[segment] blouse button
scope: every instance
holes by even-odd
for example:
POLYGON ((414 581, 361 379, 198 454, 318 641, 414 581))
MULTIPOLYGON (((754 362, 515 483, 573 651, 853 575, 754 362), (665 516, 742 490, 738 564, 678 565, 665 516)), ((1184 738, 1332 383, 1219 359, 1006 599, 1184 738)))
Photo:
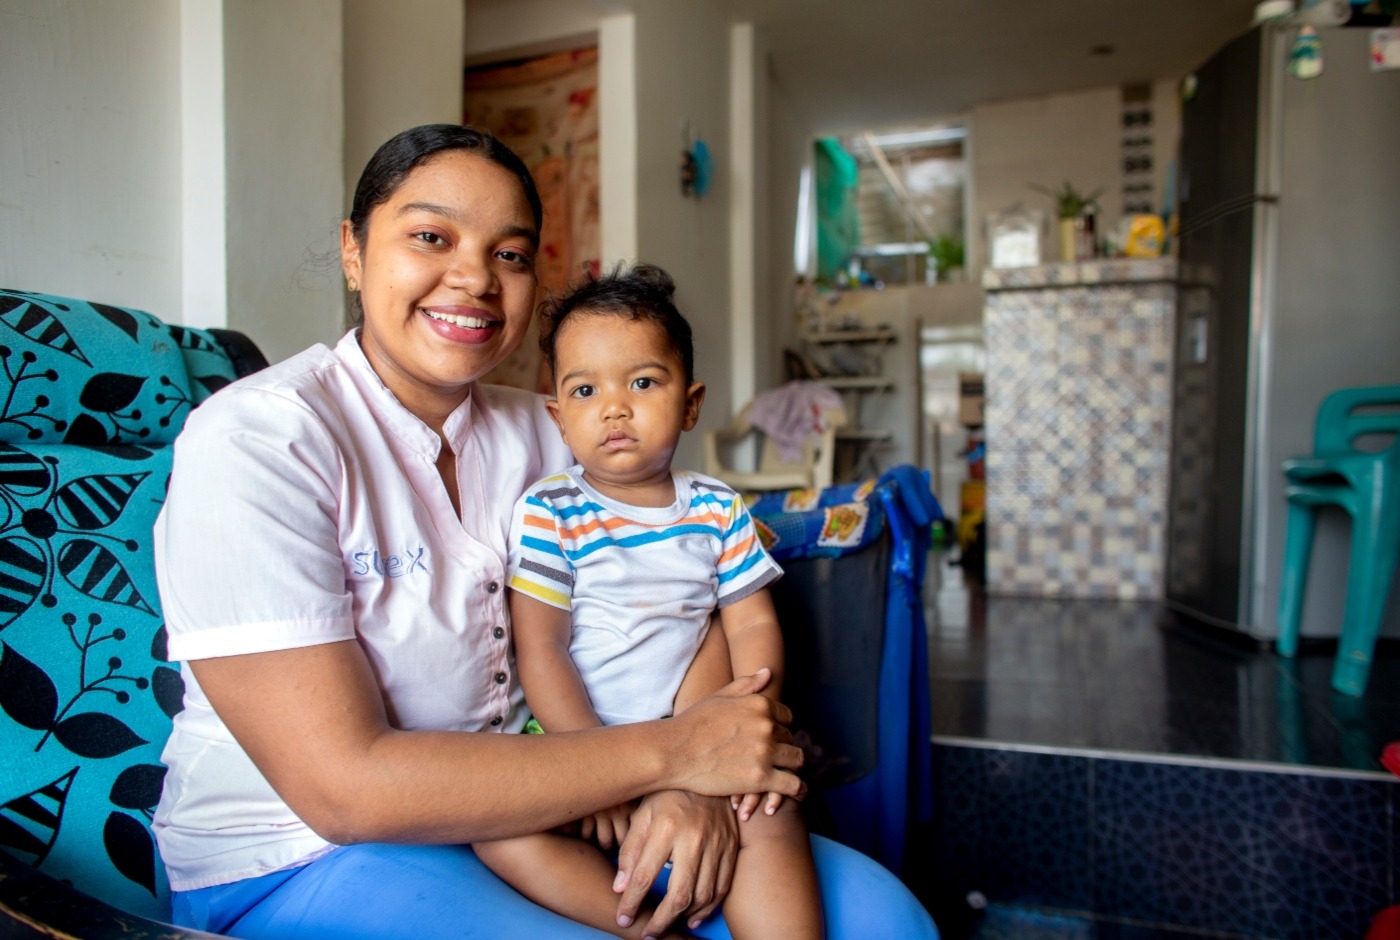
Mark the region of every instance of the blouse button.
POLYGON ((486 589, 489 594, 495 594, 499 589, 499 582, 493 581, 488 584, 486 589))
POLYGON ((497 715, 491 719, 490 724, 493 728, 499 726, 503 723, 503 716, 497 715))
POLYGON ((492 631, 492 636, 498 640, 504 638, 505 634, 504 628, 500 626, 495 626, 492 631))
POLYGON ((508 677, 505 672, 497 672, 494 677, 494 681, 498 684, 503 684, 507 681, 508 677))

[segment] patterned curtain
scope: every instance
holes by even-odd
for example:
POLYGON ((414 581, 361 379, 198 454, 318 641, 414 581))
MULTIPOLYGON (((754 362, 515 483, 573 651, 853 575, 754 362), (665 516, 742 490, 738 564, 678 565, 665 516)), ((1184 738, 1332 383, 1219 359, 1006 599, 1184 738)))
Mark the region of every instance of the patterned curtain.
MULTIPOLYGON (((598 168, 597 49, 587 48, 504 65, 469 70, 465 75, 464 122, 488 129, 519 154, 534 175, 544 207, 542 239, 538 259, 539 301, 563 290, 587 272, 596 272, 600 263, 598 168)), ((544 391, 549 388, 538 348, 538 326, 535 322, 520 349, 487 377, 486 381, 544 391)))

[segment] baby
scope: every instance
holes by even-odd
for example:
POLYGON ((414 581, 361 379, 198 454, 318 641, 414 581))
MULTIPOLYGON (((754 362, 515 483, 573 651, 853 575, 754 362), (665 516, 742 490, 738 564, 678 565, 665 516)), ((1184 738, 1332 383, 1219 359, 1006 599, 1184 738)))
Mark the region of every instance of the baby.
MULTIPOLYGON (((783 674, 783 641, 767 586, 782 573, 763 549, 742 498, 717 480, 670 466, 681 435, 697 422, 706 387, 694 380, 691 329, 673 302, 674 284, 664 270, 638 264, 588 282, 552 305, 542 345, 553 374, 555 396, 546 406, 579 464, 533 485, 517 503, 511 531, 510 600, 517 668, 529 706, 541 728, 549 733, 666 717, 711 693, 731 677, 770 668, 774 677, 763 693, 777 698, 783 674), (690 667, 702 645, 722 641, 707 634, 715 609, 729 656, 729 675, 690 667)), ((739 819, 740 849, 723 913, 734 938, 819 938, 822 934, 821 902, 808 836, 796 805, 777 794, 745 794, 731 800, 739 819)), ((524 895, 559 914, 622 936, 639 936, 643 921, 620 925, 616 918, 615 865, 599 846, 559 833, 546 833, 474 846, 483 862, 524 895)), ((593 814, 583 825, 604 848, 624 839, 633 806, 623 805, 593 814)))

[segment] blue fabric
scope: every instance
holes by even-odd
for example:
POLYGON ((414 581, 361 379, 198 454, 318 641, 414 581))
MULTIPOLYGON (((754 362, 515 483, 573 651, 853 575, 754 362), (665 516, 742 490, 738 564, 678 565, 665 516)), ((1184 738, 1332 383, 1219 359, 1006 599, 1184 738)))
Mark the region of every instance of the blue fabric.
MULTIPOLYGON (((561 917, 526 900, 484 867, 467 846, 407 846, 372 844, 341 848, 307 866, 229 885, 175 894, 175 923, 250 940, 378 940, 395 937, 435 940, 502 937, 597 938, 604 934, 561 917)), ((927 912, 894 876, 866 857, 829 840, 813 836, 813 848, 822 890, 828 937, 832 940, 856 940, 867 937, 936 940, 937 932, 927 912)), ((696 933, 710 940, 727 940, 731 935, 718 915, 707 921, 696 933)), ((657 889, 664 890, 664 872, 657 889)))
POLYGON ((64 297, 0 290, 0 353, 6 395, 0 417, 0 441, 94 445, 167 444, 173 442, 192 407, 234 379, 233 366, 216 341, 205 331, 166 324, 145 312, 64 297))
POLYGON ((158 918, 168 916, 168 886, 148 826, 166 772, 159 759, 172 717, 183 705, 179 672, 165 660, 165 634, 154 575, 150 533, 165 496, 174 439, 193 406, 233 379, 233 365, 209 333, 165 324, 144 312, 66 298, 0 290, 0 712, 0 754, 0 847, 21 860, 127 912, 158 918))

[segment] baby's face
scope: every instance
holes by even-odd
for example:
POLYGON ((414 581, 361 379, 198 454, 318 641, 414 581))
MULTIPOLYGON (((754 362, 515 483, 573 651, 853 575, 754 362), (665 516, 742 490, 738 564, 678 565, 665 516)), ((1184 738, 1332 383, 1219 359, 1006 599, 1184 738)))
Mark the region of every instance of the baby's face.
POLYGON ((659 325, 608 313, 584 313, 567 320, 555 340, 556 398, 547 403, 550 413, 590 482, 606 495, 636 505, 666 505, 673 499, 670 477, 671 461, 681 433, 695 426, 704 393, 703 383, 687 383, 682 362, 659 325))

